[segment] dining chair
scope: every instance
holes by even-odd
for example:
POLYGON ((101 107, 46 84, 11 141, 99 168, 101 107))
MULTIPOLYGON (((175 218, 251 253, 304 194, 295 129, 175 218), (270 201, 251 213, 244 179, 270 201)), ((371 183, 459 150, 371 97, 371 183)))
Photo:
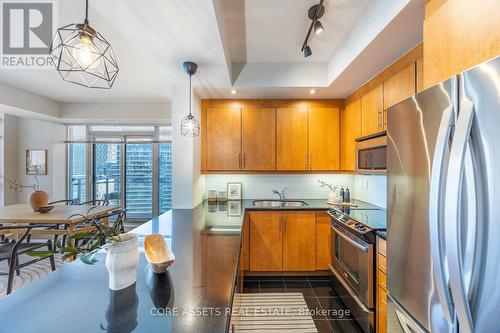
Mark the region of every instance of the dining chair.
MULTIPOLYGON (((76 205, 78 201, 78 199, 63 199, 65 200, 61 200, 50 202, 47 204, 48 206, 59 205, 76 205)), ((60 226, 60 224, 57 224, 47 227, 47 230, 58 230, 60 226)), ((54 246, 56 246, 59 235, 55 233, 54 238, 54 246)), ((28 235, 27 240, 29 243, 31 240, 31 235, 28 235)))
POLYGON ((86 205, 103 206, 108 206, 109 204, 110 203, 106 200, 98 199, 94 200, 92 200, 82 203, 79 204, 81 205, 86 205))
POLYGON ((3 242, 0 243, 0 262, 7 261, 9 268, 7 273, 0 272, 0 275, 8 275, 8 278, 6 294, 10 294, 12 290, 14 279, 14 274, 20 275, 20 269, 27 266, 48 258, 49 258, 52 271, 55 271, 54 249, 51 240, 47 240, 42 242, 28 242, 27 237, 32 231, 34 229, 46 230, 47 225, 30 224, 31 225, 19 226, 0 226, 0 231, 11 233, 15 233, 15 230, 25 230, 22 235, 17 240, 5 238, 3 242), (48 254, 45 256, 34 256, 33 259, 20 263, 19 259, 19 255, 26 254, 31 251, 34 251, 47 246, 47 250, 52 254, 48 254))

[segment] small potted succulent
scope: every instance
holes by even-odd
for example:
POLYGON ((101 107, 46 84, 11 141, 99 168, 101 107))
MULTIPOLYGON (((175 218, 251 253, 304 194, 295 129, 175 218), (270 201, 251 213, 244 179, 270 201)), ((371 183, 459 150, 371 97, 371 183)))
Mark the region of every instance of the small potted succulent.
POLYGON ((17 180, 12 180, 3 176, 0 176, 8 186, 10 190, 11 189, 21 192, 26 188, 30 189, 33 191, 29 196, 29 202, 30 206, 34 209, 47 206, 49 199, 48 193, 39 189, 40 185, 39 184, 38 176, 34 175, 35 184, 29 185, 25 185, 21 183, 17 180))
POLYGON ((324 181, 320 180, 318 180, 319 184, 320 184, 320 188, 325 188, 329 190, 328 201, 330 203, 335 203, 339 202, 339 196, 337 193, 337 191, 338 187, 324 181))

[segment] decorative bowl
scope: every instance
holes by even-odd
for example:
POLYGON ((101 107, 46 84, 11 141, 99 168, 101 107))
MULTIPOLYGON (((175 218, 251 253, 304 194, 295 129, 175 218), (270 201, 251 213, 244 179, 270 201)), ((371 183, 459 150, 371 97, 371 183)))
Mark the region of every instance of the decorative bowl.
POLYGON ((40 207, 34 208, 34 211, 36 212, 43 213, 41 214, 46 213, 47 213, 51 211, 54 207, 55 206, 44 206, 40 207))
POLYGON ((152 234, 145 237, 144 242, 144 248, 147 260, 150 266, 154 273, 165 273, 168 269, 175 261, 175 257, 169 248, 167 243, 163 237, 159 234, 152 234))

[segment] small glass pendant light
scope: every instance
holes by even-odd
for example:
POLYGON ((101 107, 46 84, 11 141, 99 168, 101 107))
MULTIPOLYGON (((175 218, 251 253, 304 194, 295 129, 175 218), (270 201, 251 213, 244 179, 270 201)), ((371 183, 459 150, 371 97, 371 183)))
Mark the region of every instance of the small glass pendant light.
POLYGON ((198 120, 192 115, 192 76, 197 72, 198 65, 192 62, 184 62, 183 67, 184 71, 189 75, 189 113, 186 117, 182 119, 181 124, 181 135, 186 136, 192 137, 199 136, 200 130, 200 124, 198 120))

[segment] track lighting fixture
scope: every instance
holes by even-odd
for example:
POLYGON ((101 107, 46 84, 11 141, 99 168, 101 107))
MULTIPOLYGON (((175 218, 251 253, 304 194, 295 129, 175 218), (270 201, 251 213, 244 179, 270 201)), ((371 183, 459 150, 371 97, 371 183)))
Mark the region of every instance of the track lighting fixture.
POLYGON ((304 57, 308 57, 312 55, 312 51, 308 43, 308 42, 312 32, 315 35, 319 35, 324 31, 324 27, 319 20, 325 13, 325 8, 323 5, 324 0, 320 0, 319 4, 313 6, 309 8, 308 12, 308 16, 311 21, 307 34, 302 46, 301 50, 304 54, 304 57))
POLYGON ((304 58, 305 56, 306 58, 312 55, 312 53, 311 48, 307 45, 306 45, 303 50, 304 54, 304 58))

